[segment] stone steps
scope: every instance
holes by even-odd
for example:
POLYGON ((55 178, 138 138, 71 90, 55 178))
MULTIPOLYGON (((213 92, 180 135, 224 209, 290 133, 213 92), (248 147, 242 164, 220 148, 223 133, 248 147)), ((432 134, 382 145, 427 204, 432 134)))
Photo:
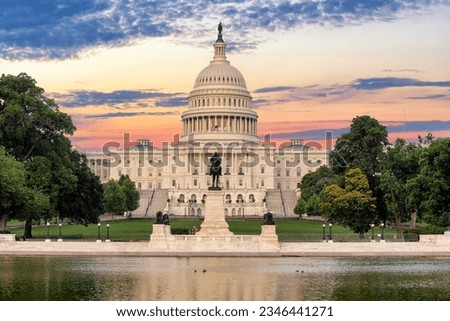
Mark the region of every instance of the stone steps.
POLYGON ((153 194, 149 201, 149 205, 145 216, 148 217, 156 217, 156 213, 159 211, 163 212, 167 202, 168 196, 168 190, 166 189, 156 189, 153 194))
POLYGON ((143 189, 139 190, 140 195, 139 206, 135 211, 133 211, 132 217, 142 217, 146 216, 150 198, 154 190, 141 190, 143 189))
POLYGON ((278 190, 267 190, 266 195, 266 206, 269 212, 270 210, 274 216, 275 217, 284 217, 285 213, 281 196, 281 192, 277 189, 278 190))
POLYGON ((298 216, 294 213, 294 209, 297 203, 297 198, 296 191, 294 190, 281 190, 281 194, 285 211, 286 217, 296 217, 298 216))

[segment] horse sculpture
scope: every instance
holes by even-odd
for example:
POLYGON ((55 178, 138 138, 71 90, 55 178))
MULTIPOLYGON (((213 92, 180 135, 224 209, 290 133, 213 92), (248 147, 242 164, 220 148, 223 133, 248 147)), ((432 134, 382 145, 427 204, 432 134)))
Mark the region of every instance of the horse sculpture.
POLYGON ((219 184, 219 178, 222 174, 221 159, 217 152, 215 152, 213 156, 210 159, 210 174, 212 177, 212 186, 208 189, 220 189, 219 184))

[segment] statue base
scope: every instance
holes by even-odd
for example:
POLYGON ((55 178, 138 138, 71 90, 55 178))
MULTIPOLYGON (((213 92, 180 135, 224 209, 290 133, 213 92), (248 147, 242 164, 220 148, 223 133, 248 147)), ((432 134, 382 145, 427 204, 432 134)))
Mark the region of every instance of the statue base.
POLYGON ((208 190, 221 191, 222 189, 223 188, 217 187, 208 187, 208 190))
POLYGON ((202 223, 200 231, 196 233, 196 235, 205 236, 222 236, 235 235, 229 230, 229 226, 225 219, 225 211, 223 195, 220 188, 219 190, 215 189, 207 192, 206 196, 204 218, 204 222, 202 223))

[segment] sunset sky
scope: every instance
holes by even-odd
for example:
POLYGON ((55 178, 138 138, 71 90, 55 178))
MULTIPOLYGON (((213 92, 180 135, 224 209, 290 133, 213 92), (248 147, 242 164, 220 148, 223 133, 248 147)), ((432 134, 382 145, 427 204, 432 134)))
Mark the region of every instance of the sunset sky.
POLYGON ((335 137, 345 132, 355 115, 370 115, 388 127, 391 141, 399 137, 413 140, 430 132, 439 137, 450 135, 450 0, 314 0, 280 1, 239 0, 235 1, 200 1, 38 0, 23 1, 0 0, 0 73, 17 75, 22 71, 33 77, 49 96, 56 100, 62 111, 71 115, 77 128, 72 143, 87 150, 101 149, 108 141, 122 142, 125 132, 133 139, 147 138, 159 145, 165 141, 170 142, 181 129, 181 113, 186 109, 187 97, 199 72, 208 65, 213 55, 213 44, 217 37, 217 24, 222 22, 228 60, 243 74, 253 98, 253 107, 258 113, 258 136, 269 135, 279 143, 294 138, 302 138, 306 141, 323 141, 326 131, 332 131, 335 137))

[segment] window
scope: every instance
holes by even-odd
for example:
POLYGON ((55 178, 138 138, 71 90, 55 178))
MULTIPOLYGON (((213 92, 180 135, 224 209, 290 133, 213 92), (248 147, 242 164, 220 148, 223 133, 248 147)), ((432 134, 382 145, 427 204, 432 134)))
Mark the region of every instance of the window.
POLYGON ((289 177, 290 175, 290 170, 286 170, 286 176, 289 177))
POLYGON ((118 176, 120 177, 122 174, 122 170, 118 170, 118 176))
POLYGON ((249 201, 250 203, 254 203, 255 202, 255 198, 253 194, 250 194, 249 197, 249 201))
POLYGON ((243 180, 241 179, 239 179, 239 186, 243 186, 243 180))
POLYGON ((142 168, 138 168, 137 171, 138 176, 142 176, 142 168))
POLYGON ((281 170, 279 169, 277 169, 277 177, 280 177, 281 175, 281 170))
POLYGON ((185 202, 185 198, 184 194, 180 194, 178 201, 180 203, 184 203, 185 202))
POLYGON ((264 174, 265 172, 265 168, 263 165, 261 168, 261 174, 264 174))
POLYGON ((264 180, 261 180, 261 184, 260 182, 261 187, 264 187, 265 185, 264 186, 265 182, 264 180))
POLYGON ((162 175, 161 171, 158 171, 158 176, 162 176, 162 175))
POLYGON ((197 182, 198 184, 197 179, 194 179, 193 181, 193 185, 196 186, 197 186, 197 182))
POLYGON ((176 172, 176 168, 174 165, 172 168, 172 174, 175 174, 176 172))
POLYGON ((172 180, 172 187, 176 187, 176 180, 172 180))
POLYGON ((286 182, 286 189, 290 189, 290 183, 288 182, 286 182))
POLYGON ((142 184, 140 181, 138 184, 138 188, 141 189, 142 188, 142 184))
POLYGON ((297 173, 297 176, 301 176, 301 171, 300 167, 297 167, 297 171, 296 169, 297 173))

